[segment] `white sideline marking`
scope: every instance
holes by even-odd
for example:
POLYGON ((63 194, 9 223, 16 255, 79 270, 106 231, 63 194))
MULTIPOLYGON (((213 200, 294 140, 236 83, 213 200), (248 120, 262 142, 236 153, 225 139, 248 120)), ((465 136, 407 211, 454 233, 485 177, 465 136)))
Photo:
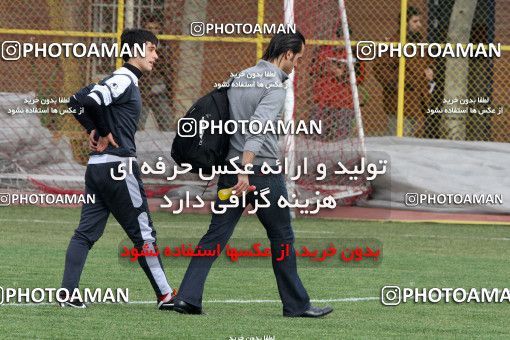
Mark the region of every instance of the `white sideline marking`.
MULTIPOLYGON (((379 300, 379 297, 351 297, 349 298, 327 299, 311 299, 310 302, 324 303, 333 302, 357 302, 379 300)), ((227 300, 207 300, 202 303, 213 303, 236 304, 261 303, 281 303, 281 300, 250 300, 232 299, 227 300)), ((57 302, 50 303, 48 302, 44 302, 42 303, 15 303, 1 304, 0 307, 1 308, 5 306, 22 306, 33 307, 40 306, 57 305, 57 302)), ((156 301, 132 301, 127 303, 95 303, 92 305, 103 304, 127 305, 132 304, 152 304, 156 305, 156 301)))
POLYGON ((12 222, 31 223, 42 223, 61 224, 67 224, 70 222, 63 221, 59 221, 43 220, 39 220, 33 219, 35 220, 19 219, 0 219, 0 222, 12 222))
POLYGON ((506 237, 477 237, 461 236, 457 236, 453 237, 440 235, 420 235, 404 234, 406 235, 401 235, 401 237, 414 238, 428 238, 435 239, 433 238, 442 239, 461 239, 474 240, 495 241, 510 241, 510 238, 506 237))
POLYGON ((294 230, 294 233, 301 233, 318 234, 334 234, 334 232, 330 231, 312 231, 302 230, 296 229, 298 230, 294 230))

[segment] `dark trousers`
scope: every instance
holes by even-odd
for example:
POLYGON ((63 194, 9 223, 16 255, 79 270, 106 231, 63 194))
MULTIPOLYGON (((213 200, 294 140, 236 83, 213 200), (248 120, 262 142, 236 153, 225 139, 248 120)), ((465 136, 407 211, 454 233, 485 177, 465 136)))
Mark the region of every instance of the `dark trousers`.
MULTIPOLYGON (((309 297, 297 273, 296 258, 293 245, 294 241, 294 235, 291 224, 290 212, 288 208, 279 208, 277 202, 281 195, 287 198, 287 192, 283 175, 259 175, 249 175, 250 184, 256 186, 258 191, 269 187, 270 193, 266 196, 271 203, 271 207, 258 209, 257 216, 265 228, 271 244, 272 256, 272 264, 277 283, 278 289, 283 305, 283 315, 299 315, 310 307, 309 297), (282 261, 275 261, 280 256, 281 244, 290 244, 290 254, 282 261)), ((180 287, 177 299, 201 308, 204 285, 209 271, 216 257, 193 257, 186 272, 180 287)), ((240 207, 228 208, 224 214, 213 214, 208 231, 202 238, 199 243, 202 249, 216 249, 217 243, 223 249, 231 236, 237 223, 242 215, 244 208, 240 207)), ((234 186, 237 182, 237 175, 219 175, 218 190, 234 186)), ((247 201, 252 203, 256 197, 252 194, 247 194, 247 201)), ((217 205, 221 202, 218 198, 215 203, 217 205)))
MULTIPOLYGON (((65 268, 61 287, 71 290, 78 287, 82 271, 89 251, 103 233, 110 213, 115 217, 135 246, 141 251, 146 243, 151 251, 156 247, 156 233, 154 229, 148 208, 146 196, 140 176, 140 170, 135 160, 132 164, 133 174, 128 174, 124 180, 114 180, 110 174, 112 168, 116 176, 120 176, 117 170, 120 162, 111 162, 99 164, 88 164, 85 176, 86 194, 95 195, 95 203, 87 203, 83 205, 79 225, 70 241, 66 255, 65 268)), ((157 296, 169 293, 171 289, 167 281, 159 255, 158 257, 139 257, 138 261, 149 280, 157 296)))

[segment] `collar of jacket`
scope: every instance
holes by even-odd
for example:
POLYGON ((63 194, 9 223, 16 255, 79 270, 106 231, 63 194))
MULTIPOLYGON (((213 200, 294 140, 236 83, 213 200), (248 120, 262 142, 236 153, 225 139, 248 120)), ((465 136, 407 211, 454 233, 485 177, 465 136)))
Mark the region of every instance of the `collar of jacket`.
POLYGON ((130 64, 126 62, 126 63, 123 64, 123 67, 128 69, 130 71, 139 79, 141 78, 143 74, 142 74, 141 70, 140 70, 136 67, 131 64, 130 64))
POLYGON ((282 70, 278 67, 273 64, 272 63, 265 60, 259 60, 259 63, 258 61, 257 66, 261 66, 267 68, 268 68, 275 72, 278 77, 281 81, 282 83, 288 79, 288 75, 282 70))

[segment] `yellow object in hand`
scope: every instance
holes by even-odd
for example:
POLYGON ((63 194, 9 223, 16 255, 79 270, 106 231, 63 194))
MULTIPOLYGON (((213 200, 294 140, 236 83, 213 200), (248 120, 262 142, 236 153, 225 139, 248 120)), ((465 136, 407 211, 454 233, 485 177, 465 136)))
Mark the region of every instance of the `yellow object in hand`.
MULTIPOLYGON (((233 189, 233 187, 228 188, 222 189, 218 191, 218 198, 223 201, 226 200, 227 200, 231 197, 233 189)), ((250 192, 256 190, 256 187, 252 185, 251 185, 248 190, 248 192, 250 192)))

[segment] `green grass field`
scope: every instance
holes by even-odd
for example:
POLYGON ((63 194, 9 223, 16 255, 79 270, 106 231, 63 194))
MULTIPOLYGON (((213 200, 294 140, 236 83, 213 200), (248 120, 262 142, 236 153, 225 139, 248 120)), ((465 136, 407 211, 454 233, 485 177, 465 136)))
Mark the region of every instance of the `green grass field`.
MULTIPOLYGON (((333 306, 336 311, 322 319, 283 318, 280 302, 242 303, 229 303, 225 300, 279 300, 271 265, 246 268, 213 267, 208 278, 204 295, 204 309, 208 315, 193 316, 157 311, 155 304, 95 304, 84 310, 62 309, 54 305, 0 306, 0 337, 57 338, 189 338, 220 339, 273 336, 277 339, 293 338, 306 339, 331 339, 369 337, 410 337, 414 338, 447 337, 509 337, 510 304, 407 303, 394 307, 383 306, 379 300, 341 301, 348 298, 379 297, 381 288, 386 285, 398 285, 404 287, 493 287, 502 288, 510 286, 510 228, 503 226, 479 225, 450 225, 419 223, 390 223, 299 219, 294 222, 296 238, 375 238, 382 242, 384 251, 381 265, 375 268, 344 268, 322 269, 312 266, 300 267, 300 275, 312 299, 338 301, 314 303, 333 306)), ((59 287, 67 245, 79 218, 79 209, 20 207, 2 207, 0 211, 0 287, 59 287)), ((130 301, 150 301, 154 299, 152 290, 142 271, 119 264, 118 244, 126 236, 112 217, 103 236, 90 253, 81 282, 81 287, 128 288, 130 301)), ((174 215, 166 213, 154 213, 153 218, 160 238, 199 237, 207 230, 209 215, 174 215)), ((255 217, 243 217, 237 227, 233 237, 265 237, 265 232, 255 217)), ((186 269, 183 265, 174 268, 166 267, 167 276, 173 286, 178 287, 186 269)))

